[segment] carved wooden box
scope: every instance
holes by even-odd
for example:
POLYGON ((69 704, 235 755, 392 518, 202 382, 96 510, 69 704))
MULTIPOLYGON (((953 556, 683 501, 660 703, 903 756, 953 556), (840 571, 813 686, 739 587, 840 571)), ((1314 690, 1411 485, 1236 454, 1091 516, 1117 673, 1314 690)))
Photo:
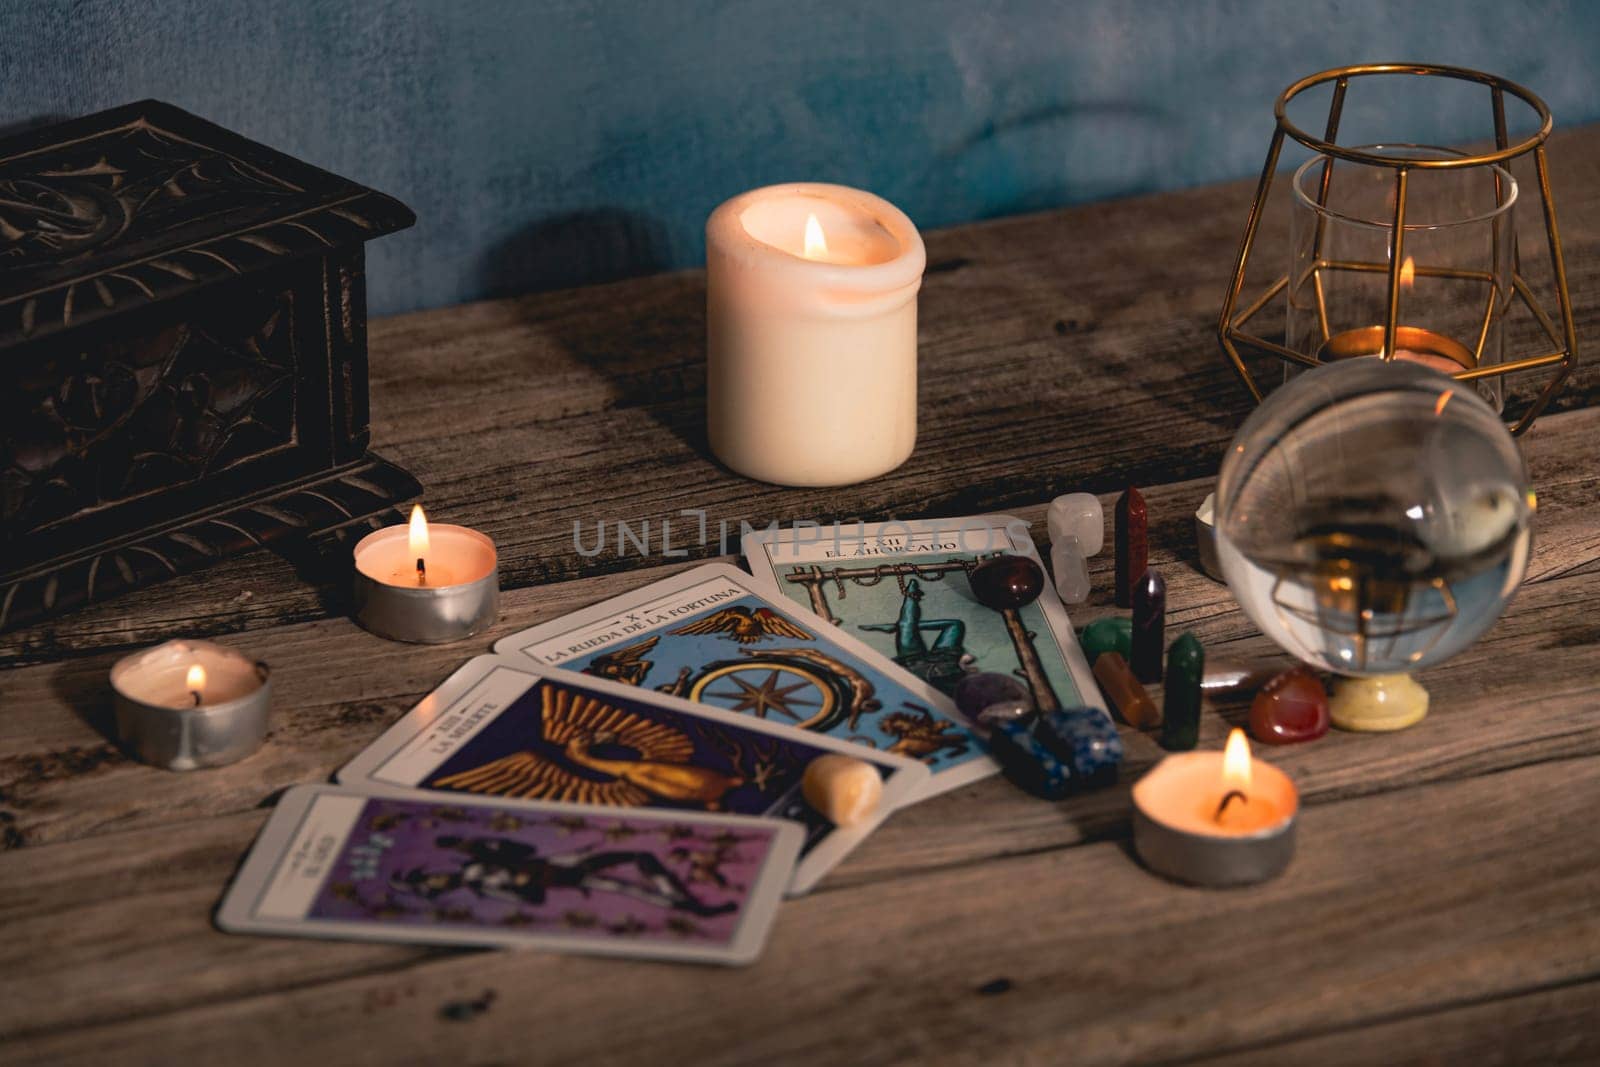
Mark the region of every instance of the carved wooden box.
POLYGON ((364 242, 410 225, 414 215, 400 202, 231 133, 167 104, 146 101, 0 141, 0 629, 164 578, 282 538, 311 536, 350 525, 420 492, 411 476, 369 453, 364 242))

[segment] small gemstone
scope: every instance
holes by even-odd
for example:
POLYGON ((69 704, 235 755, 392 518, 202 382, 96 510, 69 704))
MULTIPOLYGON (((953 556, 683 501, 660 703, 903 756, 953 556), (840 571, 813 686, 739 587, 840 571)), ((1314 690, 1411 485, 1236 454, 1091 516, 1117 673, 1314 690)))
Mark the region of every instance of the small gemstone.
POLYGON ((1140 729, 1145 729, 1161 725, 1161 715, 1141 683, 1135 677, 1124 658, 1118 652, 1108 651, 1098 657, 1093 668, 1093 673, 1111 704, 1126 723, 1140 729))
POLYGON ((1064 538, 1075 538, 1085 556, 1093 556, 1102 550, 1104 537, 1104 515, 1098 496, 1087 493, 1072 493, 1055 498, 1049 506, 1047 513, 1047 527, 1052 548, 1064 538))
POLYGON ((847 827, 866 819, 876 811, 882 795, 882 777, 877 767, 862 759, 831 752, 814 759, 806 768, 802 777, 802 796, 811 807, 836 826, 847 827))
POLYGON ((1123 757, 1123 744, 1114 723, 1102 709, 1078 706, 1042 715, 1034 731, 1039 741, 1069 768, 1076 788, 1086 788, 1106 784, 1115 780, 1117 768, 1123 757))
POLYGON ((1159 744, 1168 751, 1192 751, 1198 743, 1202 703, 1202 687, 1205 670, 1204 648, 1192 633, 1184 632, 1172 645, 1168 653, 1163 696, 1163 726, 1159 744))
POLYGON ((1008 554, 993 558, 975 567, 971 573, 969 584, 976 599, 985 606, 997 611, 1020 608, 1036 600, 1044 588, 1044 572, 1040 565, 1029 557, 1008 554))
POLYGON ((1004 700, 984 707, 976 716, 977 724, 990 728, 1001 721, 1025 723, 1037 713, 1031 701, 1020 701, 1004 700))
POLYGON ((1288 744, 1316 739, 1327 733, 1330 723, 1328 695, 1322 684, 1307 667, 1298 666, 1276 676, 1265 685, 1252 701, 1249 718, 1251 735, 1259 742, 1269 744, 1288 744))
POLYGON ((1130 486, 1118 499, 1114 508, 1115 572, 1115 604, 1126 609, 1132 605, 1134 587, 1147 568, 1147 544, 1148 518, 1146 504, 1137 489, 1130 486))
POLYGON ((990 753, 1013 782, 1029 792, 1047 799, 1058 799, 1065 795, 1069 780, 1067 768, 1047 750, 1025 725, 1015 722, 1000 722, 995 724, 989 740, 990 753))
POLYGON ((1133 593, 1130 666, 1139 680, 1146 683, 1161 681, 1163 666, 1164 628, 1166 609, 1166 584, 1157 569, 1149 568, 1140 578, 1133 593))
POLYGON ((982 712, 989 707, 1004 703, 1022 703, 1032 708, 1031 694, 1025 684, 1012 676, 996 672, 975 672, 964 675, 957 684, 953 695, 958 709, 970 720, 979 721, 982 712))
POLYGON ((1086 601, 1091 591, 1091 582, 1086 558, 1077 538, 1070 535, 1052 542, 1051 551, 1051 563, 1056 591, 1063 603, 1076 604, 1086 601))
POLYGON ((1105 652, 1117 652, 1125 659, 1131 656, 1132 636, 1132 621, 1126 617, 1111 617, 1098 620, 1085 627, 1080 638, 1080 644, 1091 669, 1100 655, 1105 652))

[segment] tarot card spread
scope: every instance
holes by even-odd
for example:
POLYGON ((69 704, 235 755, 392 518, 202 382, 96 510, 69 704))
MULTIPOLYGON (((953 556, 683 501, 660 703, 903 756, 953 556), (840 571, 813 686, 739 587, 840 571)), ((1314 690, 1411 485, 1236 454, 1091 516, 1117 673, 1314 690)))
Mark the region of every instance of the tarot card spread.
POLYGON ((934 777, 919 796, 936 794, 994 773, 997 769, 944 694, 888 662, 852 636, 821 625, 817 619, 756 588, 748 575, 730 566, 711 563, 498 641, 497 651, 738 712, 924 762, 934 777))
POLYGON ((526 947, 586 953, 729 963, 750 962, 761 949, 800 842, 799 827, 775 820, 614 810, 493 800, 362 794, 331 786, 301 786, 286 793, 218 910, 217 923, 223 930, 364 940, 526 947))
POLYGON ((820 529, 760 530, 745 536, 742 550, 758 582, 847 631, 940 691, 951 693, 967 668, 1015 675, 1028 686, 1040 711, 1084 705, 1101 706, 1101 697, 1062 604, 1048 580, 1037 601, 1015 610, 995 611, 979 603, 970 590, 969 575, 978 564, 1001 553, 1024 555, 1039 563, 1026 523, 1007 515, 869 524, 820 529))
POLYGON ((927 769, 917 762, 629 686, 581 674, 532 666, 525 659, 483 656, 469 662, 337 775, 342 785, 360 788, 416 788, 549 801, 779 817, 801 824, 806 835, 790 892, 805 892, 929 779, 927 769), (876 814, 848 827, 835 827, 807 804, 800 791, 806 766, 827 752, 840 752, 870 762, 883 780, 883 794, 876 814))

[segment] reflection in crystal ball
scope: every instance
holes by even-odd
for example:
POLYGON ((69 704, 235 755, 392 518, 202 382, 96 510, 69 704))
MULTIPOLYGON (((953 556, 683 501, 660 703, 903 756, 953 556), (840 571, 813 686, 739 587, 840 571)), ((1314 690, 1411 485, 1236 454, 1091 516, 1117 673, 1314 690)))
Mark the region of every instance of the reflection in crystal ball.
POLYGON ((1465 648, 1497 619, 1523 578, 1528 558, 1534 497, 1519 448, 1496 413, 1466 384, 1410 362, 1357 359, 1303 372, 1267 398, 1242 426, 1224 460, 1218 480, 1216 526, 1219 555, 1228 584, 1246 614, 1275 642, 1306 663, 1348 676, 1407 672, 1440 662, 1465 648))

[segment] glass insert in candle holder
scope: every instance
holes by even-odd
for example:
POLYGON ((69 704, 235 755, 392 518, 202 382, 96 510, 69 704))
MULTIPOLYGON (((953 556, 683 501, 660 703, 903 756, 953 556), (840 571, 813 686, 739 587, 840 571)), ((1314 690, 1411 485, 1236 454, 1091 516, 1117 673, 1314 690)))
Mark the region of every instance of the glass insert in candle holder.
POLYGON ((1465 648, 1497 619, 1526 572, 1534 498, 1518 448, 1493 408, 1472 389, 1418 363, 1362 360, 1338 363, 1306 372, 1268 398, 1242 427, 1222 467, 1217 491, 1218 551, 1230 587, 1250 618, 1284 649, 1307 663, 1342 675, 1364 676, 1409 672, 1441 661, 1465 648))
MULTIPOLYGON (((1505 168, 1491 166, 1461 170, 1419 171, 1410 178, 1402 258, 1399 268, 1393 355, 1395 360, 1416 362, 1450 374, 1502 365, 1504 325, 1512 298, 1512 220, 1518 185, 1505 168)), ((1335 164, 1331 157, 1315 156, 1296 171, 1293 182, 1292 246, 1285 343, 1322 363, 1385 355, 1390 349, 1386 332, 1390 292, 1389 259, 1393 246, 1394 182, 1387 168, 1335 164)), ((1462 153, 1418 146, 1372 146, 1372 150, 1421 159, 1460 159, 1462 153)), ((1504 405, 1501 377, 1476 378, 1475 387, 1497 412, 1504 405)), ((1304 368, 1291 362, 1284 370, 1289 377, 1304 368)))
POLYGON ((1275 102, 1276 125, 1217 328, 1224 352, 1257 402, 1274 380, 1245 356, 1257 352, 1284 362, 1286 379, 1309 367, 1359 358, 1416 363, 1443 372, 1476 390, 1495 411, 1513 408, 1512 433, 1524 432, 1563 384, 1576 359, 1575 329, 1545 152, 1553 118, 1542 99, 1501 77, 1461 68, 1414 64, 1370 64, 1328 70, 1293 83, 1275 102), (1292 248, 1287 271, 1253 299, 1241 300, 1270 190, 1287 139, 1313 153, 1291 178, 1292 248), (1550 314, 1526 279, 1521 252, 1513 216, 1516 211, 1541 213, 1556 313, 1550 314), (1471 153, 1409 142, 1404 130, 1390 129, 1396 115, 1425 115, 1458 128, 1462 139, 1487 145, 1471 153), (1546 369, 1541 390, 1506 405, 1506 375, 1546 369), (1382 143, 1341 143, 1340 137, 1369 116, 1383 115, 1382 143), (1327 93, 1321 137, 1308 133, 1290 117, 1327 93), (1264 311, 1281 299, 1287 306, 1284 334, 1277 338, 1264 311), (1512 163, 1531 159, 1534 182, 1520 195, 1512 163), (1508 323, 1517 341, 1515 353, 1506 353, 1508 323))

